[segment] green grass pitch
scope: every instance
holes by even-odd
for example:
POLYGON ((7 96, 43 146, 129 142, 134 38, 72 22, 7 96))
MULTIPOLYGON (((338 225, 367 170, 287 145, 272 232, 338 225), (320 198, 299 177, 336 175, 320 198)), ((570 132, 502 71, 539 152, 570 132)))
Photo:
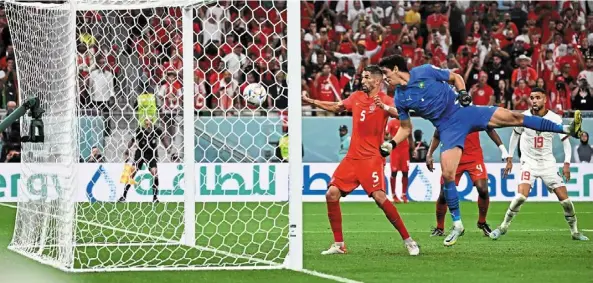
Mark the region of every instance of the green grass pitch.
MULTIPOLYGON (((320 252, 328 247, 332 241, 324 203, 307 203, 303 204, 304 220, 304 268, 363 282, 453 282, 457 283, 492 282, 593 282, 593 242, 579 242, 571 240, 560 206, 557 202, 541 203, 526 203, 514 221, 508 234, 497 242, 483 236, 475 227, 477 216, 477 204, 466 202, 461 205, 466 232, 455 247, 445 248, 442 244, 443 237, 429 238, 430 227, 434 225, 434 203, 413 203, 397 206, 412 236, 421 246, 421 256, 409 257, 400 238, 374 203, 342 203, 344 234, 349 254, 336 256, 321 256, 320 252)), ((12 237, 15 212, 13 208, 0 206, 0 282, 36 283, 41 282, 87 283, 194 282, 333 282, 325 279, 286 270, 254 271, 189 271, 96 273, 68 274, 40 264, 5 249, 12 237)), ((230 205, 220 204, 209 207, 197 207, 198 217, 197 242, 228 247, 228 252, 251 251, 259 248, 280 250, 270 239, 286 230, 273 230, 270 225, 285 226, 286 220, 273 217, 288 207, 276 205, 260 211, 250 209, 230 210, 230 205), (250 237, 243 236, 216 238, 216 234, 244 230, 254 231, 250 237), (267 210, 268 218, 264 219, 252 216, 265 214, 267 210), (265 229, 268 234, 257 232, 265 229), (230 217, 232 210, 236 215, 230 217)), ((94 210, 96 214, 84 213, 89 221, 100 221, 105 224, 147 234, 157 219, 145 208, 131 206, 127 208, 135 213, 129 222, 110 223, 109 208, 103 204, 103 210, 94 210)), ((575 203, 580 230, 593 239, 593 203, 575 203)), ((101 263, 126 257, 125 253, 107 249, 99 252, 88 246, 81 255, 86 255, 84 262, 90 263, 91 257, 101 263)), ((488 221, 493 227, 499 224, 508 205, 506 202, 491 203, 488 221)), ((115 238, 129 237, 129 241, 142 241, 141 235, 102 229, 106 243, 115 238)), ((174 221, 180 221, 183 212, 163 213, 159 220, 176 225, 174 221)), ((161 226, 160 234, 169 238, 180 238, 180 231, 161 226)), ((184 264, 200 262, 188 253, 184 264)), ((86 232, 88 236, 97 232, 90 228, 86 232)), ((154 263, 162 261, 156 252, 154 263)), ((270 259, 282 255, 272 254, 270 259)))

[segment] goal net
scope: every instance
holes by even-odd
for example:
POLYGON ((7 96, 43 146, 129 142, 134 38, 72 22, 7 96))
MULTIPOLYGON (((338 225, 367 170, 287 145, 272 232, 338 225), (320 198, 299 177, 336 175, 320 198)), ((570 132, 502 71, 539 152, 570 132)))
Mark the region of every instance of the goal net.
MULTIPOLYGON (((300 127, 300 85, 295 85, 288 96, 287 74, 300 74, 300 47, 293 47, 289 57, 289 46, 300 46, 298 37, 288 38, 287 33, 299 33, 299 3, 275 1, 126 0, 10 1, 5 2, 20 88, 20 101, 37 96, 45 112, 43 117, 45 140, 39 143, 23 143, 18 205, 13 238, 8 248, 25 256, 66 271, 101 271, 124 270, 302 268, 302 230, 301 195, 302 169, 300 127), (261 83, 269 92, 262 105, 249 105, 242 96, 242 91, 249 83, 261 83), (291 134, 290 147, 286 145, 289 128, 291 134), (288 14, 287 4, 298 12, 288 14)), ((22 132, 27 132, 32 119, 26 116, 21 123, 22 132)))

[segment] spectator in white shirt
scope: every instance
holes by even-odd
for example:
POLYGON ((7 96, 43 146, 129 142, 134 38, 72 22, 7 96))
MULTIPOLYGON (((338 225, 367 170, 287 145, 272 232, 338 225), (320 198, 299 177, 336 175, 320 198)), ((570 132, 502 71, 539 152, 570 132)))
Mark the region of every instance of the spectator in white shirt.
POLYGON ((337 52, 334 52, 334 56, 341 58, 345 57, 350 59, 353 63, 355 69, 358 69, 358 67, 363 59, 363 58, 367 58, 369 59, 375 55, 376 53, 380 51, 381 47, 382 46, 377 46, 374 50, 368 51, 366 50, 364 45, 358 43, 357 48, 357 52, 353 53, 345 54, 337 52))
POLYGON ((241 70, 247 65, 247 57, 242 52, 244 48, 240 45, 236 45, 231 53, 222 58, 222 61, 226 64, 226 68, 233 76, 235 80, 239 81, 243 73, 241 70))
POLYGON ((212 17, 209 17, 204 20, 203 21, 203 29, 201 33, 202 35, 202 45, 206 45, 212 41, 217 41, 221 42, 222 36, 222 22, 212 17))
POLYGON ((304 36, 304 41, 310 42, 314 42, 318 40, 320 38, 320 34, 319 34, 317 29, 317 25, 315 22, 311 22, 309 25, 309 30, 304 36))
POLYGON ((356 0, 355 0, 351 3, 354 5, 348 7, 348 21, 351 25, 353 30, 358 32, 359 22, 364 18, 366 14, 365 10, 362 6, 362 1, 356 0))
POLYGON ((89 77, 90 95, 92 105, 96 109, 101 112, 104 119, 105 128, 104 135, 107 136, 111 134, 110 119, 110 106, 114 104, 115 100, 114 77, 108 66, 104 57, 97 57, 96 62, 95 69, 92 70, 89 77))

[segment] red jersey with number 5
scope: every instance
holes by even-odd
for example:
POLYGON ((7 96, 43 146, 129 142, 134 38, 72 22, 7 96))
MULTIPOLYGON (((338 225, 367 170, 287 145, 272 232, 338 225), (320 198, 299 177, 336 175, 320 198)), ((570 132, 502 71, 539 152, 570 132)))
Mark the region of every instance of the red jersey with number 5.
POLYGON ((479 132, 475 132, 468 134, 465 141, 463 153, 461 159, 459 163, 461 164, 468 163, 483 163, 483 152, 480 143, 479 132))
MULTIPOLYGON (((358 91, 351 94, 343 103, 345 109, 353 113, 352 119, 353 123, 352 130, 351 143, 347 154, 345 158, 358 159, 367 159, 380 156, 379 147, 383 143, 386 126, 389 115, 387 111, 376 106, 373 98, 369 97, 365 92, 358 91)), ((379 92, 378 95, 383 103, 392 107, 394 104, 393 99, 388 96, 383 92, 379 92)))

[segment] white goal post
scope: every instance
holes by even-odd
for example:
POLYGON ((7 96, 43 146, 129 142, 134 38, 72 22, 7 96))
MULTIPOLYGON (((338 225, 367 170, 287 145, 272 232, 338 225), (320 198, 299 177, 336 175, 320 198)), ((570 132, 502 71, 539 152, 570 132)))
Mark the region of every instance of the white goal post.
MULTIPOLYGON (((37 261, 68 272, 234 269, 303 269, 301 94, 300 1, 292 1, 270 6, 240 1, 176 0, 95 0, 33 1, 5 0, 5 5, 16 63, 20 101, 38 96, 44 111, 45 142, 23 144, 15 230, 9 249, 37 261), (255 79, 269 89, 266 103, 258 107, 247 105, 240 92, 241 86, 255 79), (136 131, 148 134, 160 133, 154 159, 147 160, 136 131), (290 136, 287 159, 274 157, 278 140, 290 136), (140 160, 146 161, 133 175, 129 170, 140 160)), ((21 120, 21 132, 29 131, 30 116, 21 120)))

